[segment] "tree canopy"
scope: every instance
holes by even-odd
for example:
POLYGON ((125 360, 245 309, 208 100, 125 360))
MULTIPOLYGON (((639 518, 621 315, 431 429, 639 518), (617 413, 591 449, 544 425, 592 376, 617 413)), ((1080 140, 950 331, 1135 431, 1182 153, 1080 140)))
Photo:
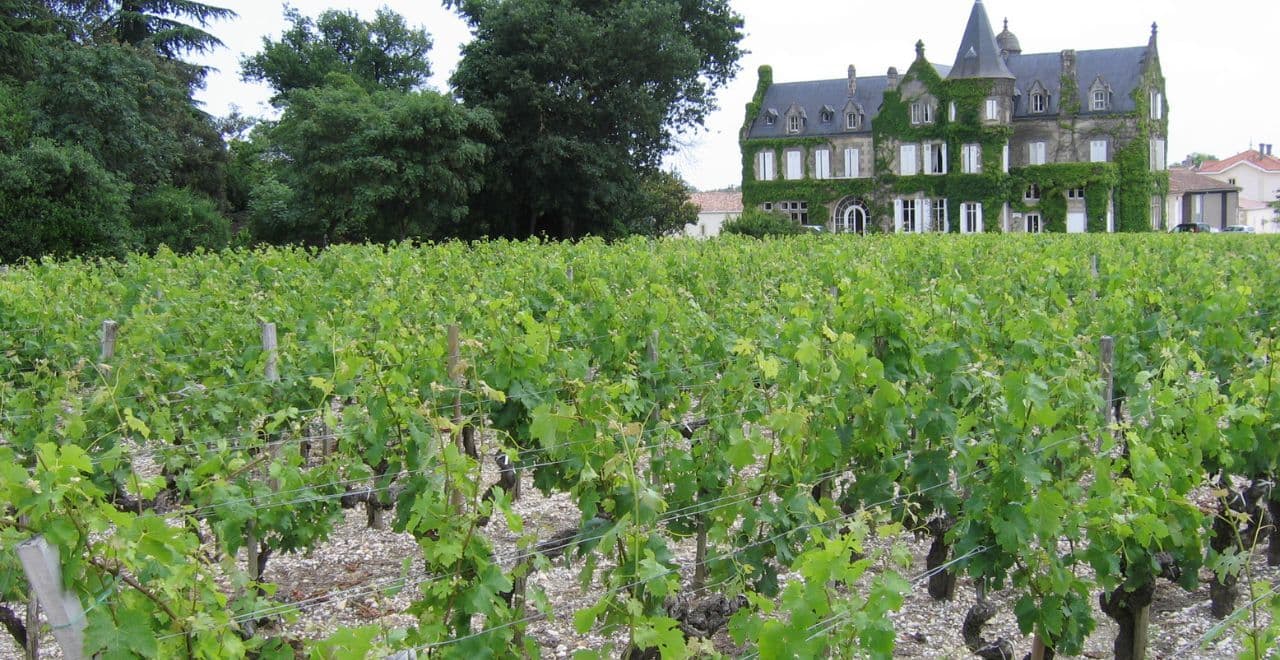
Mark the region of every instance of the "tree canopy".
POLYGON ((264 37, 262 51, 241 59, 242 77, 247 81, 266 82, 276 93, 274 100, 278 105, 293 90, 317 87, 324 84, 329 73, 343 73, 368 89, 385 89, 407 92, 424 87, 430 73, 427 55, 433 43, 425 30, 408 26, 402 16, 384 7, 378 9, 372 21, 365 21, 352 11, 328 10, 315 19, 304 16, 296 8, 286 7, 285 16, 292 26, 276 42, 264 37))
POLYGON ((498 121, 501 142, 489 167, 473 222, 486 225, 491 235, 522 237, 537 234, 568 238, 589 234, 615 235, 626 232, 626 221, 652 202, 642 182, 656 171, 678 135, 701 125, 715 105, 713 96, 738 70, 742 21, 725 0, 622 0, 604 3, 587 0, 452 0, 448 1, 470 25, 475 38, 463 48, 463 57, 451 81, 466 105, 490 109, 498 121))

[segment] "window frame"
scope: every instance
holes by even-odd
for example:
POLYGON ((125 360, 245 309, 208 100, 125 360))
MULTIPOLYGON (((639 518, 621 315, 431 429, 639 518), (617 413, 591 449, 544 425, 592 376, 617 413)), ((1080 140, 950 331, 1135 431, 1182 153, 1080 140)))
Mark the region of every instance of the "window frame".
POLYGON ((793 114, 788 116, 787 134, 796 134, 800 133, 803 127, 803 117, 798 114, 793 114))
POLYGON ((920 223, 919 212, 922 205, 919 199, 915 198, 902 198, 901 203, 902 213, 902 217, 901 233, 920 233, 920 223), (910 212, 910 226, 908 223, 908 215, 910 212))
POLYGON ((1094 139, 1090 141, 1090 162, 1098 163, 1099 162, 1109 162, 1109 140, 1105 139, 1094 139), (1099 152, 1101 155, 1099 158, 1099 152))
POLYGON ((979 234, 983 232, 982 204, 977 202, 962 202, 960 206, 961 208, 961 222, 960 233, 965 234, 979 234))
POLYGON ((982 170, 981 144, 977 143, 967 143, 962 146, 962 174, 981 174, 982 170))
POLYGON ((1105 111, 1109 109, 1109 93, 1104 89, 1094 89, 1091 95, 1091 111, 1097 112, 1101 111, 1105 111))
POLYGON ((911 125, 917 125, 930 124, 934 123, 932 108, 932 104, 924 101, 917 101, 912 103, 911 110, 911 125))
POLYGON ((1041 198, 1042 192, 1038 184, 1034 183, 1030 183, 1024 193, 1024 201, 1039 201, 1041 198))
POLYGON ((776 160, 774 151, 770 149, 757 152, 757 180, 764 181, 772 181, 776 180, 776 160))
POLYGON ((1042 114, 1046 112, 1048 106, 1047 99, 1047 95, 1040 92, 1035 92, 1031 95, 1029 108, 1031 113, 1036 114, 1042 114))
POLYGON ((1000 121, 999 110, 999 103, 997 98, 986 98, 985 115, 986 121, 1000 121))
POLYGON ((819 147, 814 150, 814 158, 815 162, 814 173, 814 179, 825 180, 831 178, 831 150, 826 147, 819 147))
POLYGON ((1043 233, 1043 220, 1041 214, 1037 213, 1026 213, 1023 218, 1024 222, 1023 225, 1024 233, 1037 234, 1043 233), (1032 229, 1034 221, 1034 229, 1032 229))
POLYGON ((1033 141, 1028 144, 1028 164, 1032 166, 1047 164, 1047 143, 1044 141, 1033 141))
POLYGON ((790 181, 801 180, 805 178, 804 163, 804 151, 796 149, 789 149, 784 152, 785 167, 782 179, 790 181), (793 171, 793 165, 797 168, 793 171))
POLYGON ((919 174, 918 146, 914 144, 902 144, 899 150, 899 176, 915 176, 919 174), (908 150, 910 154, 910 158, 908 158, 908 150), (908 169, 908 162, 910 166, 908 169))
POLYGON ((856 112, 846 112, 846 119, 845 130, 861 130, 861 115, 856 112))
POLYGON ((860 148, 854 147, 845 147, 843 152, 844 162, 844 178, 849 178, 851 179, 860 177, 860 148))

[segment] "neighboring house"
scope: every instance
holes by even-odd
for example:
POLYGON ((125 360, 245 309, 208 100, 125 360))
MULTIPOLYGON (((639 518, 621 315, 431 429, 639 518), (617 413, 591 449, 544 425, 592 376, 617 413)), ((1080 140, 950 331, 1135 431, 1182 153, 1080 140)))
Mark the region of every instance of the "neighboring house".
POLYGON ((684 232, 686 236, 699 237, 710 237, 719 235, 724 222, 740 216, 743 210, 742 192, 700 192, 692 194, 690 199, 699 209, 698 223, 691 225, 686 225, 684 232))
POLYGON ((771 68, 764 66, 739 139, 744 157, 744 203, 785 213, 802 224, 824 224, 835 232, 1138 231, 1161 225, 1167 189, 1167 108, 1154 24, 1146 46, 1025 54, 1007 25, 995 36, 981 0, 974 4, 952 67, 928 62, 922 41, 916 44, 916 60, 903 75, 891 67, 885 76, 859 77, 853 65, 844 79, 774 84, 771 68))
POLYGON ((1240 198, 1239 223, 1253 228, 1258 233, 1280 233, 1280 220, 1277 216, 1277 209, 1270 204, 1258 201, 1240 198))
POLYGON ((1240 188, 1186 169, 1173 168, 1168 172, 1170 177, 1166 225, 1152 227, 1156 229, 1168 229, 1183 223, 1205 223, 1216 229, 1222 229, 1229 225, 1238 224, 1240 195, 1240 188))
POLYGON ((1209 161, 1202 164, 1197 171, 1207 176, 1240 188, 1241 208, 1239 223, 1255 227, 1256 231, 1274 232, 1279 229, 1273 221, 1274 213, 1269 219, 1262 208, 1276 201, 1280 191, 1280 159, 1272 156, 1272 144, 1260 144, 1258 149, 1251 149, 1220 161, 1209 161))

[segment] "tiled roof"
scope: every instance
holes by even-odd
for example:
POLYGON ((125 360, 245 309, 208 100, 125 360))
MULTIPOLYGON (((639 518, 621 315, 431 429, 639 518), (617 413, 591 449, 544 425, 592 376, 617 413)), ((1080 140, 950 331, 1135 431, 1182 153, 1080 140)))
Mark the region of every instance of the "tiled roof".
POLYGON ((1248 163, 1268 172, 1280 172, 1280 158, 1263 154, 1256 150, 1251 149, 1220 161, 1209 161, 1202 164, 1198 171, 1210 173, 1217 173, 1222 172, 1240 163, 1248 163))
POLYGON ((1238 191, 1239 188, 1186 169, 1175 168, 1169 170, 1170 178, 1170 193, 1175 195, 1191 192, 1203 192, 1238 191))
POLYGON ((1240 198, 1238 206, 1241 210, 1250 211, 1262 210, 1270 208, 1270 204, 1261 201, 1244 198, 1240 198))
POLYGON ((743 211, 742 192, 698 192, 691 195, 691 201, 699 208, 701 213, 739 213, 743 211))

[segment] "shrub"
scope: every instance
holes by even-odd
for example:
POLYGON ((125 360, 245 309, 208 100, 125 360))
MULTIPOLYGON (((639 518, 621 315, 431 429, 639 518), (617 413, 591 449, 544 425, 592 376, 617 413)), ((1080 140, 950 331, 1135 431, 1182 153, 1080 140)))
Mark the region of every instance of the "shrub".
POLYGON ((805 228, 788 217, 779 213, 750 208, 745 210, 740 216, 725 223, 722 228, 722 233, 746 235, 760 238, 768 236, 783 236, 800 234, 806 232, 805 228))
POLYGON ((230 221, 219 213, 213 201, 202 195, 186 189, 164 186, 137 201, 134 208, 134 225, 140 234, 147 249, 153 250, 161 245, 165 245, 177 252, 188 252, 200 247, 211 249, 219 249, 227 246, 231 237, 230 221))

